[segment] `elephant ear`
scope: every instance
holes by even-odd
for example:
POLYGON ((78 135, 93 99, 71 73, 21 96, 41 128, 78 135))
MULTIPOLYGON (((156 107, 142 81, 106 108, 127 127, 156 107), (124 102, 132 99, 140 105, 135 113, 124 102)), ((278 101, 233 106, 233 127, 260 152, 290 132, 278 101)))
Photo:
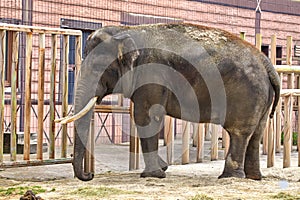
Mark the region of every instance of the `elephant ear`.
POLYGON ((125 97, 130 98, 133 93, 135 85, 135 80, 133 74, 133 70, 137 60, 140 54, 134 41, 129 34, 119 34, 112 37, 117 41, 118 47, 118 51, 117 60, 119 64, 120 68, 120 72, 121 84, 122 90, 125 97))
POLYGON ((116 40, 119 41, 118 44, 118 60, 119 64, 123 65, 124 68, 129 67, 129 68, 132 72, 133 68, 133 67, 139 55, 139 52, 136 45, 134 41, 129 34, 119 34, 112 37, 116 40))

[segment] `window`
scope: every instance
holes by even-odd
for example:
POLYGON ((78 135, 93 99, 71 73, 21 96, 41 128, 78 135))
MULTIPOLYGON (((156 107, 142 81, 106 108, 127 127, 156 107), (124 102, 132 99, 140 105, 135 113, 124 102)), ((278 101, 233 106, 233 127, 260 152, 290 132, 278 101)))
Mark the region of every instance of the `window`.
POLYGON ((122 13, 121 14, 121 24, 126 25, 133 25, 146 24, 165 23, 173 23, 178 22, 176 23, 183 22, 183 20, 179 19, 166 17, 162 17, 156 16, 139 14, 129 13, 124 12, 122 13))

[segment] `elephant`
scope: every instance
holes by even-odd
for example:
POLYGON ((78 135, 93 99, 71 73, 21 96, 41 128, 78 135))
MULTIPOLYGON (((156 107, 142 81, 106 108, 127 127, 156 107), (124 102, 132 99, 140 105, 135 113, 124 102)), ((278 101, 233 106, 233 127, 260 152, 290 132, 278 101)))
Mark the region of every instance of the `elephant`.
POLYGON ((91 34, 87 40, 80 72, 77 78, 74 115, 65 119, 64 123, 75 120, 73 166, 75 176, 81 180, 88 181, 93 179, 94 175, 83 171, 83 162, 89 131, 89 125, 95 103, 100 103, 105 96, 112 94, 122 94, 133 102, 133 116, 141 143, 145 167, 140 177, 153 177, 162 178, 166 177, 167 164, 158 154, 158 133, 162 128, 165 115, 197 123, 210 123, 219 124, 230 134, 230 147, 225 159, 225 164, 223 172, 218 178, 232 177, 247 178, 258 180, 262 178, 259 161, 259 152, 260 142, 268 117, 273 117, 280 95, 280 79, 275 69, 269 59, 252 45, 231 33, 221 29, 186 23, 176 23, 172 24, 157 24, 133 26, 108 26, 97 30, 91 34))

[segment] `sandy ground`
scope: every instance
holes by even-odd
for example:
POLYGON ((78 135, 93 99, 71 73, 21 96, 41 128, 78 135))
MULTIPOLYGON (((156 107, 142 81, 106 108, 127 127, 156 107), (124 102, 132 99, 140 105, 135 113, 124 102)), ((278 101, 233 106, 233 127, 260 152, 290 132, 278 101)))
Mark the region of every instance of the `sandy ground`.
MULTIPOLYGON (((0 171, 0 199, 19 199, 29 188, 37 191, 38 195, 44 199, 147 199, 151 200, 162 199, 188 199, 192 200, 207 199, 300 199, 300 167, 297 167, 297 152, 292 152, 292 167, 288 168, 282 169, 282 155, 277 153, 275 167, 271 168, 266 168, 266 156, 261 156, 261 166, 264 177, 262 181, 256 181, 245 179, 230 178, 222 179, 216 178, 221 174, 224 164, 224 160, 220 160, 211 162, 207 160, 203 163, 195 163, 184 165, 176 165, 170 166, 167 172, 167 178, 163 179, 147 178, 140 178, 139 174, 142 170, 128 171, 128 146, 102 145, 97 155, 96 169, 96 176, 91 182, 83 182, 73 178, 72 168, 71 164, 31 167, 15 168, 7 169, 0 171)), ((180 161, 180 157, 178 151, 175 151, 175 163, 180 161)), ((191 159, 195 150, 191 148, 191 159)), ((163 147, 160 152, 164 152, 163 147)), ((141 167, 143 167, 142 160, 141 167)))

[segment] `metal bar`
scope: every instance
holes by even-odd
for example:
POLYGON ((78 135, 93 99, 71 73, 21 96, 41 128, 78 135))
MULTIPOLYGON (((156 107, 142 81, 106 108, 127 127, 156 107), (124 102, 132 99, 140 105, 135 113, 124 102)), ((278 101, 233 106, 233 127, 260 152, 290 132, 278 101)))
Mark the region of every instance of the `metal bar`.
POLYGON ((55 125, 54 121, 55 117, 55 89, 56 71, 56 67, 57 47, 57 35, 53 34, 52 33, 52 37, 51 54, 51 64, 50 83, 50 109, 49 132, 50 141, 49 148, 49 157, 50 159, 54 159, 55 157, 55 125))
POLYGON ((30 135, 31 115, 31 89, 32 69, 32 33, 27 33, 26 44, 26 58, 25 83, 25 103, 24 108, 25 112, 24 127, 24 152, 23 159, 25 160, 29 160, 30 158, 30 135))
POLYGON ((19 33, 17 32, 13 32, 13 41, 12 56, 12 60, 11 79, 11 139, 11 149, 10 158, 11 162, 16 160, 17 141, 17 123, 16 125, 17 117, 17 93, 16 95, 17 87, 17 80, 18 60, 18 49, 19 43, 18 45, 19 37, 19 33))
POLYGON ((45 69, 45 34, 40 32, 39 37, 39 66, 38 73, 39 71, 38 88, 38 127, 37 146, 37 159, 39 160, 43 160, 43 133, 44 129, 43 129, 44 101, 44 89, 45 69))
POLYGON ((4 162, 3 161, 3 147, 4 129, 4 111, 5 103, 4 105, 5 91, 4 79, 5 75, 5 68, 6 62, 5 64, 6 52, 6 31, 4 30, 0 30, 0 102, 1 100, 0 105, 0 163, 4 162))
MULTIPOLYGON (((63 81, 63 87, 62 106, 62 117, 66 117, 68 113, 68 68, 69 50, 69 36, 65 35, 63 37, 63 62, 62 60, 63 66, 63 71, 62 75, 63 81)), ((64 158, 66 157, 67 151, 67 124, 63 124, 65 125, 62 125, 62 144, 61 157, 64 158)))
POLYGON ((0 30, 4 30, 21 32, 25 32, 44 33, 53 34, 70 35, 74 35, 81 36, 82 34, 82 32, 77 30, 68 29, 50 28, 33 26, 15 25, 12 24, 0 23, 0 30))

